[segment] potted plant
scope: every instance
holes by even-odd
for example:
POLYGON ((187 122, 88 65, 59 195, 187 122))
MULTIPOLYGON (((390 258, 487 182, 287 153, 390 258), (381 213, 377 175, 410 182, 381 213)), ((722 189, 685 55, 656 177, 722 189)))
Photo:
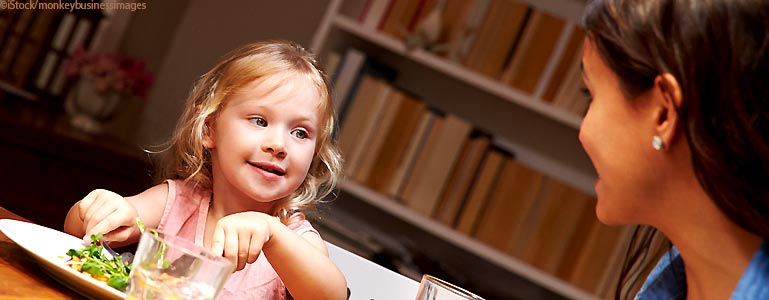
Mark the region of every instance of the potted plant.
POLYGON ((76 50, 65 63, 64 68, 65 74, 76 81, 67 104, 67 108, 71 113, 71 125, 91 133, 98 133, 103 131, 102 123, 113 116, 120 102, 132 98, 146 99, 149 88, 155 83, 153 74, 146 70, 144 60, 120 54, 91 52, 81 48, 76 50))

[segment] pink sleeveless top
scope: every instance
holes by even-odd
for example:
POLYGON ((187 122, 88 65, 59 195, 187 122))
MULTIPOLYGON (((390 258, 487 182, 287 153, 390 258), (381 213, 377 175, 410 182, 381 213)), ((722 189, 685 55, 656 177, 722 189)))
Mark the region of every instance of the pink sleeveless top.
MULTIPOLYGON (((199 245, 203 245, 204 233, 210 198, 210 192, 194 188, 180 180, 166 180, 169 192, 164 211, 158 227, 160 231, 179 236, 192 241, 199 245)), ((279 300, 286 299, 286 290, 285 286, 262 252, 255 263, 244 266, 245 268, 230 275, 219 294, 216 300, 240 299, 279 300)), ((289 225, 289 228, 299 235, 311 231, 317 233, 308 221, 304 221, 289 225)))

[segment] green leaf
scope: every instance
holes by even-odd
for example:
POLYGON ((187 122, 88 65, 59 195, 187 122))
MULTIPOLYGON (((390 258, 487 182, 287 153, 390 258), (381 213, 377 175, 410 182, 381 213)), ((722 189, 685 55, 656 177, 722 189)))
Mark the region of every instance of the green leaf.
POLYGON ((81 250, 69 249, 66 254, 67 256, 74 257, 81 257, 81 259, 84 255, 82 249, 81 250))
POLYGON ((127 276, 123 275, 114 275, 109 278, 107 284, 110 286, 121 291, 125 291, 127 287, 129 281, 127 276))
POLYGON ((92 244, 95 244, 95 242, 100 241, 104 238, 103 237, 102 233, 97 233, 99 234, 92 234, 91 237, 90 235, 92 244))
POLYGON ((100 276, 104 275, 104 271, 101 264, 97 261, 89 260, 85 262, 84 262, 81 268, 82 273, 83 272, 88 273, 94 276, 100 276))

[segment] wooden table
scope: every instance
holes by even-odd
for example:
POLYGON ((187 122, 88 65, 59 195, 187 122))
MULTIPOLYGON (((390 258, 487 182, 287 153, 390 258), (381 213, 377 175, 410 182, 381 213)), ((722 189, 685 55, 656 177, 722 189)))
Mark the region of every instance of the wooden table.
MULTIPOLYGON (((0 232, 0 300, 11 299, 37 299, 42 300, 55 299, 59 300, 64 299, 85 299, 85 298, 68 289, 43 272, 30 256, 20 247, 10 240, 5 235, 0 232)), ((0 206, 0 219, 6 218, 27 221, 29 221, 9 211, 0 206)))

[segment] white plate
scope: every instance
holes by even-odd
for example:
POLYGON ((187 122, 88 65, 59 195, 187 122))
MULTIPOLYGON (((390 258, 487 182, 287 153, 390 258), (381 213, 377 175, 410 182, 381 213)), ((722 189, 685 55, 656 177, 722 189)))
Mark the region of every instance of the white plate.
POLYGON ((125 294, 85 274, 80 273, 65 265, 68 258, 65 253, 70 249, 80 249, 86 246, 81 239, 59 231, 32 223, 9 219, 0 219, 0 231, 17 244, 26 252, 41 266, 44 271, 63 284, 81 294, 93 299, 108 299, 121 300, 126 298, 125 294))

